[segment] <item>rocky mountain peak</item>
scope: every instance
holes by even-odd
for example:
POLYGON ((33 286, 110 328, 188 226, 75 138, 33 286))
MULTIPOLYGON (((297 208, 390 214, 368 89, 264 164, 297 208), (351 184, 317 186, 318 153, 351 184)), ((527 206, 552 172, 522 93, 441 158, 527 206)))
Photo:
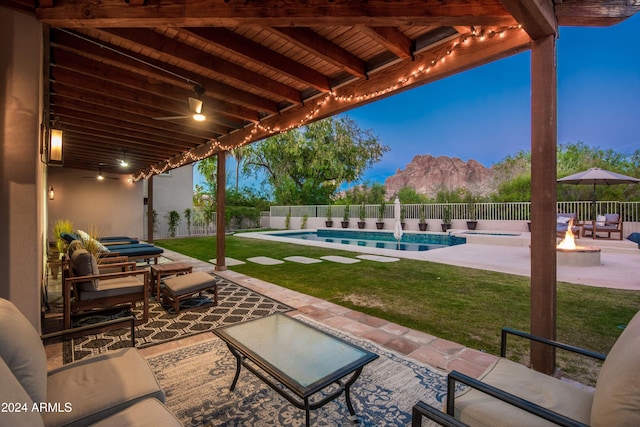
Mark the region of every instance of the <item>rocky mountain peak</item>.
POLYGON ((465 163, 462 159, 443 156, 435 157, 431 155, 416 155, 404 170, 398 169, 395 175, 388 177, 384 182, 387 198, 397 193, 400 189, 406 186, 414 188, 416 192, 433 198, 440 190, 449 190, 468 189, 473 195, 484 196, 495 190, 495 182, 493 170, 472 159, 465 163))

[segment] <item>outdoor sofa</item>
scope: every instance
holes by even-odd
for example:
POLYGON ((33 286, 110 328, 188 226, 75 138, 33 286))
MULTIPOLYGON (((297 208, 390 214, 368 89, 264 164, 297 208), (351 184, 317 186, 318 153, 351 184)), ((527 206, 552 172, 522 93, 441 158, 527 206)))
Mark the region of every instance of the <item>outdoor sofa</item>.
MULTIPOLYGON (((47 372, 47 359, 41 338, 31 324, 11 301, 0 299, 0 376, 2 383, 0 390, 0 400, 6 410, 0 411, 0 425, 14 427, 103 426, 120 426, 178 427, 182 424, 164 405, 165 395, 147 362, 136 349, 131 347, 114 350, 68 364, 47 372)), ((65 330, 51 335, 58 336, 70 332, 65 330)))
POLYGON ((631 320, 615 343, 607 356, 597 353, 505 328, 502 333, 501 357, 476 380, 454 370, 448 376, 448 387, 444 411, 420 401, 413 409, 412 427, 422 426, 423 416, 445 426, 544 426, 548 425, 617 427, 622 426, 640 426, 640 312, 631 320), (594 389, 578 386, 535 371, 505 358, 507 335, 516 335, 599 360, 604 360, 594 389), (466 390, 455 396, 456 382, 467 385, 466 390))

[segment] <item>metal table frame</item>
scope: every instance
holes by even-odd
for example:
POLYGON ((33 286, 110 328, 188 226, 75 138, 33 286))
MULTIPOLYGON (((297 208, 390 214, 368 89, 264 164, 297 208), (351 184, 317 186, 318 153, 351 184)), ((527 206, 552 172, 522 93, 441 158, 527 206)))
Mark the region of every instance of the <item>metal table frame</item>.
MULTIPOLYGON (((310 411, 322 407, 344 393, 347 406, 350 413, 356 423, 355 412, 351 400, 350 388, 360 376, 365 365, 378 358, 379 356, 357 346, 284 314, 280 313, 266 317, 281 316, 303 325, 313 331, 319 332, 329 337, 337 342, 345 344, 362 352, 363 356, 357 360, 335 369, 332 373, 311 384, 304 386, 270 363, 245 345, 228 334, 226 330, 236 326, 259 321, 263 318, 215 329, 214 333, 226 343, 231 353, 236 359, 236 372, 229 390, 234 391, 243 365, 251 372, 296 407, 305 411, 306 426, 310 426, 310 411), (311 401, 312 396, 333 384, 337 385, 337 389, 318 401, 311 401), (283 389, 280 384, 285 386, 287 390, 283 389)), ((295 341, 295 336, 291 336, 290 340, 295 341)))

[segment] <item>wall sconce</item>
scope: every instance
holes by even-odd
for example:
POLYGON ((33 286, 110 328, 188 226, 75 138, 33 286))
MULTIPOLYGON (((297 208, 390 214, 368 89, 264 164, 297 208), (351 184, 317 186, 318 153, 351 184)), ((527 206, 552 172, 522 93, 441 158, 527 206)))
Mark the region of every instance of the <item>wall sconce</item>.
POLYGON ((48 143, 47 162, 50 165, 63 166, 63 131, 60 129, 50 129, 50 135, 48 143))
POLYGON ((50 200, 54 200, 55 194, 53 186, 49 186, 48 189, 48 199, 50 200))

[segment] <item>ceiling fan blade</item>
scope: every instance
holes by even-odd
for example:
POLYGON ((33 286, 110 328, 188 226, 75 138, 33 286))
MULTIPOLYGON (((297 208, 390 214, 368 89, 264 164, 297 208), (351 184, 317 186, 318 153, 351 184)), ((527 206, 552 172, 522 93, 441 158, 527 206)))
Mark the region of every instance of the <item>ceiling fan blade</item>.
POLYGON ((155 117, 152 119, 159 120, 177 120, 182 119, 189 118, 192 116, 170 116, 166 117, 155 117))
POLYGON ((189 103, 189 107, 191 111, 192 111, 196 114, 201 114, 203 105, 203 101, 195 98, 189 97, 188 99, 189 103))

